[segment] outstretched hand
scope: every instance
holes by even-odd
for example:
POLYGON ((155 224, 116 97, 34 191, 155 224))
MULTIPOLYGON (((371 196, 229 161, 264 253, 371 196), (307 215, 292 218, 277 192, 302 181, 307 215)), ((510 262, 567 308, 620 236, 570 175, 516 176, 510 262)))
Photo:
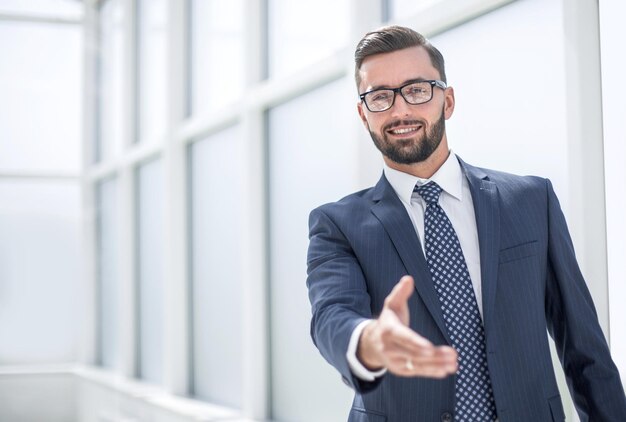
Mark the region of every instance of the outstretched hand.
POLYGON ((374 320, 366 326, 361 335, 357 351, 357 357, 365 366, 371 369, 384 368, 397 375, 408 377, 414 376, 436 378, 443 378, 457 371, 457 352, 449 346, 435 346, 428 340, 409 328, 409 314, 408 301, 414 290, 414 279, 410 276, 404 276, 386 298, 382 311, 378 319, 374 320))

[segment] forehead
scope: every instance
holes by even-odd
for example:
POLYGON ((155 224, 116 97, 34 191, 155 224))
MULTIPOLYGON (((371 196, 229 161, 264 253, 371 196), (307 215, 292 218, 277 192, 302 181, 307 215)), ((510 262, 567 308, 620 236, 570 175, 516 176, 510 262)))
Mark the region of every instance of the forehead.
POLYGON ((391 87, 395 87, 400 85, 406 81, 418 78, 429 79, 440 79, 439 73, 433 65, 426 49, 421 46, 417 46, 391 52, 374 55, 366 58, 361 65, 360 72, 361 79, 360 88, 361 92, 377 87, 386 86, 391 87))

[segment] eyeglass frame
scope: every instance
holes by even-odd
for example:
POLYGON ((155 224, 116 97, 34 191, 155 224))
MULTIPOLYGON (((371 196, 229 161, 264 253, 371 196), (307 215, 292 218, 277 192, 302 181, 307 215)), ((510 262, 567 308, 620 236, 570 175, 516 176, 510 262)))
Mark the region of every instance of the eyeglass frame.
POLYGON ((397 94, 400 94, 407 104, 414 105, 418 105, 427 103, 433 99, 434 93, 434 88, 438 87, 444 90, 447 88, 447 84, 440 80, 413 80, 399 87, 395 88, 377 88, 366 92, 359 95, 360 100, 364 103, 367 109, 371 112, 375 113, 387 111, 393 107, 397 94), (417 103, 413 103, 407 100, 402 92, 405 87, 412 85, 417 83, 429 83, 431 86, 431 94, 429 99, 425 101, 417 103), (375 111, 370 109, 368 104, 365 100, 365 96, 371 93, 377 91, 393 91, 394 95, 391 103, 389 107, 382 110, 375 111))

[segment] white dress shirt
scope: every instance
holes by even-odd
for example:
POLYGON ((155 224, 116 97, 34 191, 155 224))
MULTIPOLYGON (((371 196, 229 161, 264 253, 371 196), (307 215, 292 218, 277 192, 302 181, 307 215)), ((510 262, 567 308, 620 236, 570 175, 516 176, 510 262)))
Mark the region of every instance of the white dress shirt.
MULTIPOLYGON (((391 168, 385 165, 384 170, 385 176, 406 209, 424 251, 424 215, 426 204, 419 194, 413 191, 416 185, 421 186, 433 180, 443 189, 439 199, 439 204, 444 210, 456 232, 469 272, 480 314, 482 318, 481 275, 478 236, 473 203, 467 179, 464 175, 455 154, 451 150, 448 158, 433 176, 429 179, 423 179, 391 168)), ((356 355, 359 338, 364 328, 371 321, 367 320, 358 325, 352 333, 347 352, 347 357, 350 368, 357 377, 367 381, 371 381, 385 373, 386 369, 375 372, 369 371, 358 359, 356 355)))

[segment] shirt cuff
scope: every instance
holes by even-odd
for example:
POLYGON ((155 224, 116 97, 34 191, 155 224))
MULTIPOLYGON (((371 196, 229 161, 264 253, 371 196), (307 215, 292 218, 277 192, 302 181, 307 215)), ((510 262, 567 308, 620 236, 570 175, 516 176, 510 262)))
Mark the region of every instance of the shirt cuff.
POLYGON ((346 355, 350 369, 356 377, 364 381, 373 381, 386 373, 388 369, 384 368, 377 371, 370 371, 361 363, 357 357, 357 350, 360 337, 364 329, 372 320, 365 320, 356 326, 351 335, 346 355))

